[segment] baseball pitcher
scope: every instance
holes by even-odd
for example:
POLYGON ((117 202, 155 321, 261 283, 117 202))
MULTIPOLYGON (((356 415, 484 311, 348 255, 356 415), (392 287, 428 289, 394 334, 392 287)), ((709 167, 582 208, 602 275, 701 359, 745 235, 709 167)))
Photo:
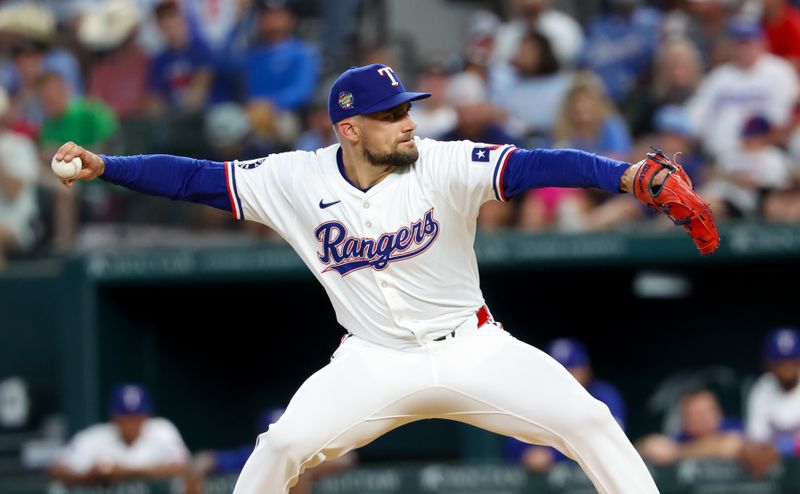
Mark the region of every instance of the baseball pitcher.
POLYGON ((417 420, 435 418, 456 420, 535 444, 551 445, 578 462, 599 492, 610 494, 654 494, 658 490, 643 462, 605 405, 592 397, 562 366, 543 352, 515 338, 495 322, 482 296, 473 246, 479 207, 488 200, 502 201, 535 187, 598 187, 613 193, 630 192, 683 227, 703 254, 712 254, 720 241, 708 206, 696 195, 682 168, 658 151, 634 165, 575 150, 520 149, 510 145, 467 142, 442 142, 414 137, 415 124, 409 113, 412 102, 431 95, 407 91, 390 66, 376 64, 351 68, 340 75, 330 91, 329 112, 339 143, 313 152, 288 152, 249 161, 213 162, 165 155, 119 156, 97 155, 70 142, 58 149, 55 160, 83 160, 78 180, 102 179, 141 192, 200 203, 230 211, 237 218, 263 223, 283 235, 324 287, 347 334, 328 365, 311 376, 296 393, 281 419, 258 437, 257 445, 238 479, 234 494, 285 494, 303 470, 367 444, 388 431, 417 420))

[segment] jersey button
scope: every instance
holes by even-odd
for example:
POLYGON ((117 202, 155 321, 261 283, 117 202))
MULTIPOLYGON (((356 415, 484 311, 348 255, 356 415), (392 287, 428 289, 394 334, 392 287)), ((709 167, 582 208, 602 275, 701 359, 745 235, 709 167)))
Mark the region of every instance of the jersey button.
POLYGON ((371 206, 370 205, 368 202, 364 202, 363 204, 363 208, 366 209, 367 209, 371 206))
POLYGON ((388 287, 388 283, 384 281, 384 282, 381 283, 381 287, 383 288, 387 288, 388 287))
POLYGON ((371 228, 372 227, 372 223, 369 221, 368 220, 365 224, 365 225, 367 228, 371 228))

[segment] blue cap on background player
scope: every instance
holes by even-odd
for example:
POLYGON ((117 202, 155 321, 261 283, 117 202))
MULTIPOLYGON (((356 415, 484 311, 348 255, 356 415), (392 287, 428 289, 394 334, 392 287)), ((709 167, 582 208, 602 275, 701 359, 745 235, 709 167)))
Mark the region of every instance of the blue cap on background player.
POLYGON ((586 348, 579 340, 571 338, 560 338, 551 342, 547 349, 547 353, 566 368, 576 367, 588 365, 590 361, 586 348))
POLYGON ((770 360, 778 361, 783 360, 787 360, 800 359, 800 334, 797 329, 790 327, 780 327, 772 330, 767 336, 765 344, 765 357, 770 360))
POLYGON ((150 415, 152 410, 149 394, 145 388, 139 384, 129 383, 122 383, 114 387, 110 397, 110 411, 112 415, 150 415))
POLYGON ((763 37, 763 31, 758 21, 745 16, 733 17, 726 23, 725 30, 726 34, 730 37, 737 40, 749 40, 761 38, 763 37))
POLYGON ((744 138, 759 137, 769 135, 772 130, 772 126, 769 120, 765 117, 761 115, 754 115, 747 119, 742 127, 741 136, 744 138))
POLYGON ((357 67, 352 67, 344 72, 337 78, 332 87, 329 96, 328 111, 331 122, 336 123, 352 115, 374 113, 388 109, 406 102, 431 97, 430 93, 408 92, 405 88, 391 67, 381 64, 372 64, 367 66, 357 67))

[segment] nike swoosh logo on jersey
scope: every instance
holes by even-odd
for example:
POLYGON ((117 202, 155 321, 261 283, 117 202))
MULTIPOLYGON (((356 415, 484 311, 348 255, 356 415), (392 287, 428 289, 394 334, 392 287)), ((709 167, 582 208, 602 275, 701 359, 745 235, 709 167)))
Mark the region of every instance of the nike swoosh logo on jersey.
POLYGON ((324 200, 321 199, 319 205, 320 209, 325 209, 341 202, 341 200, 338 200, 333 202, 325 203, 324 200))

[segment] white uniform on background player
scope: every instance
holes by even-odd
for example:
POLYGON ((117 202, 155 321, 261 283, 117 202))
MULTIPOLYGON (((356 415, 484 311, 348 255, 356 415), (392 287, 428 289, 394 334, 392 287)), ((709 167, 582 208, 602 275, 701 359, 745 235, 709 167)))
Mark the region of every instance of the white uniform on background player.
POLYGON ((688 120, 704 148, 715 159, 722 160, 730 153, 740 150, 740 136, 746 122, 752 116, 764 116, 773 126, 782 127, 790 122, 800 86, 800 81, 792 65, 786 60, 765 52, 762 28, 756 20, 734 18, 726 25, 726 33, 734 43, 733 60, 715 67, 704 79, 686 106, 688 120))
POLYGON ((442 418, 459 421, 533 443, 552 445, 577 461, 600 493, 647 494, 658 491, 646 467, 605 405, 592 397, 562 366, 542 351, 514 338, 493 320, 484 304, 473 247, 478 209, 485 201, 500 200, 534 186, 599 186, 616 193, 624 184, 631 165, 573 150, 522 150, 510 145, 488 145, 464 141, 447 143, 413 137, 415 124, 408 114, 410 102, 428 94, 407 92, 390 68, 381 64, 348 69, 332 87, 328 109, 341 143, 315 152, 284 153, 246 162, 218 163, 159 155, 131 157, 97 156, 70 143, 58 150, 57 159, 84 158, 83 179, 102 178, 140 191, 199 202, 232 211, 237 218, 261 222, 275 229, 289 242, 324 287, 335 308, 337 320, 349 333, 328 365, 309 378, 295 394, 282 418, 258 438, 257 445, 236 483, 235 494, 286 494, 302 470, 366 444, 388 431, 419 419, 442 418))
POLYGON ((771 444, 783 455, 795 455, 800 434, 800 333, 796 328, 780 327, 771 331, 765 340, 764 357, 768 371, 757 380, 750 391, 747 401, 747 414, 746 431, 748 438, 760 443, 771 444))
POLYGON ((130 383, 117 385, 112 393, 109 410, 111 415, 110 422, 93 425, 77 433, 62 451, 50 473, 55 479, 73 483, 99 482, 140 478, 159 478, 180 474, 190 457, 189 451, 175 425, 165 418, 151 416, 152 410, 149 394, 142 386, 130 383))

